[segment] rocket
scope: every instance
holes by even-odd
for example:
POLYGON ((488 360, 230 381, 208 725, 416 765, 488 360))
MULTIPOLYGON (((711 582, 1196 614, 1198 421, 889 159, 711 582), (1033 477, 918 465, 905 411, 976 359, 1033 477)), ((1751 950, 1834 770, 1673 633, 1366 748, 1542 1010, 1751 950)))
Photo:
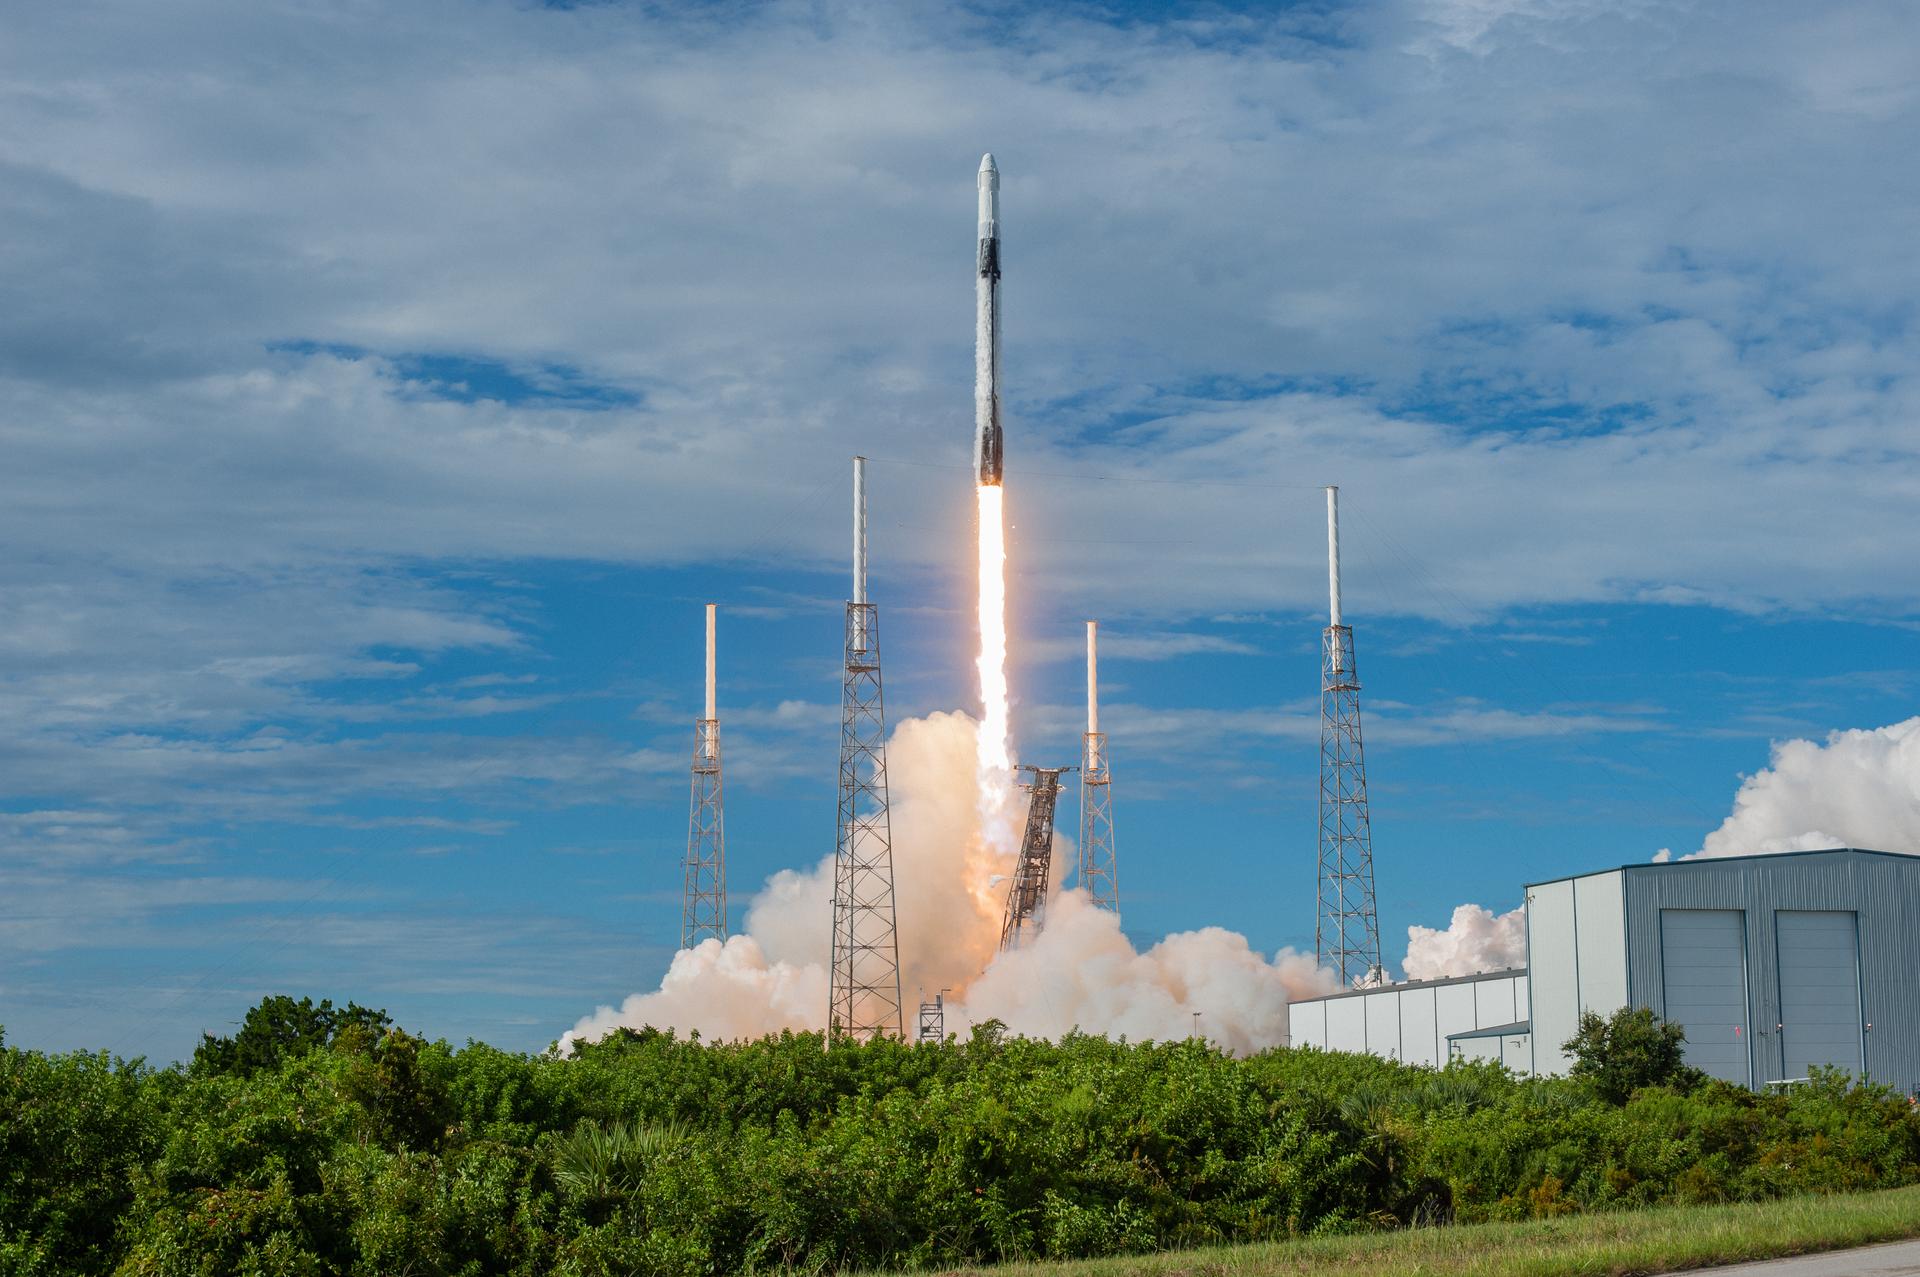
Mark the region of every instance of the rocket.
POLYGON ((978 256, 976 290, 976 323, 975 458, 976 484, 998 486, 1002 483, 1003 445, 999 383, 1000 361, 1000 252, 998 218, 999 176, 992 154, 984 155, 978 171, 978 256))

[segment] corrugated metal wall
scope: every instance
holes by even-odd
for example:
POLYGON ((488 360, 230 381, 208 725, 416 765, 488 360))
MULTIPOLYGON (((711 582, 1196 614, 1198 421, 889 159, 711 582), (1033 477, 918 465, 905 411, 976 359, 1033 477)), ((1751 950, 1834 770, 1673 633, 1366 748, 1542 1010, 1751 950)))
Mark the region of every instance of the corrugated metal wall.
POLYGON ((1787 1076, 1799 1076, 1816 1066, 1836 1067, 1855 1074, 1862 1070, 1863 1025, 1859 994, 1858 919, 1855 911, 1781 911, 1775 913, 1776 943, 1780 956, 1781 1042, 1787 1076))
MULTIPOLYGON (((1754 1074, 1760 1082, 1793 1076, 1784 1051, 1779 935, 1775 915, 1787 910, 1855 913, 1858 939, 1858 982, 1866 1076, 1910 1092, 1920 1088, 1920 937, 1920 858, 1855 851, 1833 851, 1636 866, 1625 869, 1627 965, 1630 1000, 1666 1017, 1661 910, 1737 909, 1745 912, 1746 962, 1754 1074)), ((1787 975, 1790 990, 1797 976, 1787 975)))
POLYGON ((1753 1083, 1752 1038, 1748 1017, 1749 991, 1745 959, 1745 914, 1737 909, 1661 909, 1662 991, 1667 1019, 1686 1030, 1685 1058, 1687 1062, 1711 1075, 1747 1087, 1753 1083))

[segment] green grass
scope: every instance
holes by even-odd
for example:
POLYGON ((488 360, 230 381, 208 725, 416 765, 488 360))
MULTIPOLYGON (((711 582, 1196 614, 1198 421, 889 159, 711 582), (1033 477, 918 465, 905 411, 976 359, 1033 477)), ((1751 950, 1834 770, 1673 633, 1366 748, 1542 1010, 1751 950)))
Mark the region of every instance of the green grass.
POLYGON ((1886 1191, 1719 1206, 1650 1208, 1635 1211, 1576 1215, 1520 1223, 1456 1226, 1201 1249, 1098 1260, 996 1266, 992 1277, 1286 1277, 1294 1273, 1354 1277, 1418 1275, 1425 1277, 1559 1277, 1563 1275, 1650 1274, 1920 1237, 1920 1187, 1886 1191))

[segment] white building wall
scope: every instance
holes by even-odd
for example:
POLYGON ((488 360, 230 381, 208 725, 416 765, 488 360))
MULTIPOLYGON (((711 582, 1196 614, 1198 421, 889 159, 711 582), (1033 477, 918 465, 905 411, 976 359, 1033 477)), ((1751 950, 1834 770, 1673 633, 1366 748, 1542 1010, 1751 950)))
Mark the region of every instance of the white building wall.
MULTIPOLYGON (((1298 1002, 1290 1006, 1294 1045, 1357 1052, 1362 1051, 1412 1064, 1443 1066, 1448 1058, 1449 1035, 1510 1024, 1526 1015, 1525 977, 1505 974, 1484 978, 1401 986, 1298 1002)), ((1488 1058, 1500 1058, 1500 1047, 1494 1045, 1488 1058)))
POLYGON ((1288 1043, 1297 1047, 1308 1046, 1326 1049, 1326 1016, 1325 1003, 1316 1001, 1290 1004, 1289 1009, 1288 1043))
POLYGON ((1571 1037, 1578 1023, 1579 981, 1573 888, 1571 879, 1539 884, 1528 889, 1526 922, 1530 988, 1531 1060, 1532 1071, 1537 1074, 1565 1072, 1569 1062, 1558 1045, 1571 1037))
POLYGON ((1396 1060, 1401 1059, 1401 1048, 1399 1014, 1399 995, 1397 991, 1388 990, 1370 994, 1354 1000, 1362 1003, 1365 1009, 1367 1050, 1384 1058, 1396 1060))
POLYGON ((1527 892, 1530 992, 1531 1060, 1536 1073, 1562 1073, 1571 1063, 1560 1047, 1575 1032, 1580 1014, 1588 1010, 1606 1016, 1629 1003, 1623 871, 1618 869, 1531 886, 1527 892))
POLYGON ((1404 989, 1400 995, 1402 1060, 1407 1063, 1435 1066, 1445 1063, 1444 1040, 1437 1034, 1436 1003, 1438 988, 1404 989))
POLYGON ((1443 1050, 1446 1039, 1450 1034, 1479 1027, 1476 1009, 1477 1000, 1472 986, 1469 982, 1435 986, 1437 1031, 1443 1050))
POLYGON ((1501 1059, 1501 1044, 1504 1039, 1495 1037, 1465 1039, 1453 1044, 1457 1051, 1457 1058, 1472 1061, 1497 1061, 1501 1059))
POLYGON ((1514 981, 1509 979, 1478 982, 1471 985, 1475 996, 1475 1028, 1482 1028, 1513 1023, 1524 1018, 1524 1012, 1516 1010, 1514 981))
POLYGON ((1608 1016, 1628 1003, 1623 877, 1621 869, 1572 879, 1575 903, 1580 1009, 1608 1016))
POLYGON ((1327 1049, 1354 1052, 1368 1051, 1364 999, 1357 997, 1331 998, 1325 1002, 1327 1026, 1327 1049))

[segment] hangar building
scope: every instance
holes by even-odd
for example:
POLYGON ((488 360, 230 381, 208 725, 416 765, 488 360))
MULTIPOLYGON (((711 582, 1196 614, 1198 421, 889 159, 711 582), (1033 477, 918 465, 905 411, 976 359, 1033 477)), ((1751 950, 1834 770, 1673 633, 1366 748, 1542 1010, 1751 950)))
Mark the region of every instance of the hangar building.
POLYGON ((1634 864, 1526 886, 1527 967, 1448 980, 1408 982, 1296 1002, 1289 1007, 1292 1044, 1375 1053, 1413 1063, 1438 1064, 1454 1057, 1500 1059, 1520 1073, 1564 1073, 1569 1061, 1559 1047, 1572 1035, 1583 1010, 1606 1015, 1625 1005, 1644 1006, 1686 1030, 1688 1062, 1715 1076, 1755 1088, 1804 1078, 1812 1066, 1831 1065, 1914 1094, 1920 1086, 1920 857, 1853 849, 1634 864))

